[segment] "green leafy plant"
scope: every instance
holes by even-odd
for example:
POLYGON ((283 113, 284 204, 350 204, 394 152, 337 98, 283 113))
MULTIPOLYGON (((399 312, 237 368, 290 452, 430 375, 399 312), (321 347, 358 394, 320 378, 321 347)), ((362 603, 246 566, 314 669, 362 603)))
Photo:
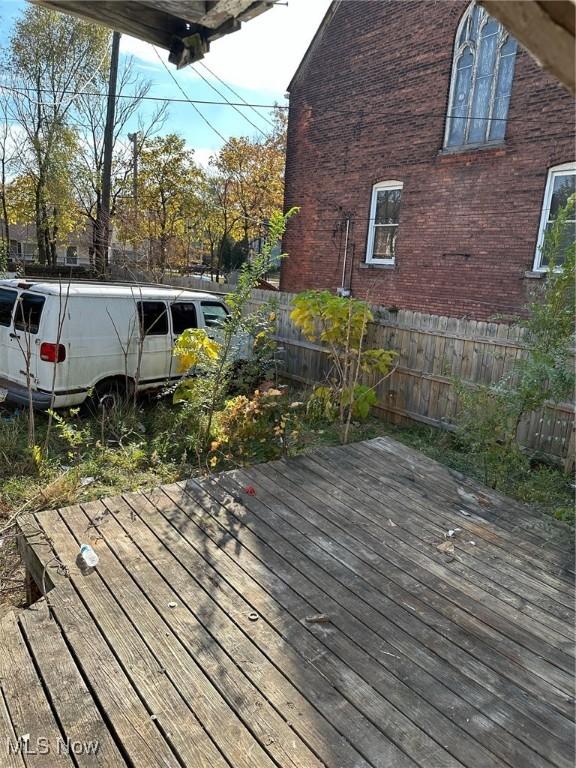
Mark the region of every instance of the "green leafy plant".
MULTIPOLYGON (((270 217, 268 235, 260 253, 255 255, 242 266, 235 291, 226 295, 229 314, 217 332, 217 343, 210 344, 204 332, 188 332, 176 346, 175 353, 185 368, 190 362, 209 384, 208 402, 203 402, 206 414, 203 424, 203 433, 200 443, 206 453, 212 438, 214 417, 218 409, 223 406, 238 357, 239 348, 249 339, 262 333, 270 334, 274 314, 270 305, 263 305, 253 312, 247 310, 253 291, 264 278, 274 260, 273 251, 283 234, 288 220, 298 210, 294 208, 284 214, 276 212, 270 217)), ((190 400, 199 390, 185 378, 176 389, 174 396, 175 401, 190 400)))
POLYGON ((457 382, 455 386, 459 399, 459 412, 458 435, 464 450, 474 456, 482 468, 483 482, 491 487, 498 488, 513 477, 518 478, 525 475, 529 470, 529 461, 516 442, 516 433, 518 417, 518 404, 514 396, 505 388, 483 386, 476 388, 462 382, 457 382))
POLYGON ((341 429, 341 441, 347 443, 352 419, 367 419, 371 409, 377 402, 376 388, 391 372, 396 353, 390 350, 365 348, 368 326, 373 319, 373 315, 367 303, 357 299, 340 297, 327 291, 305 291, 295 298, 291 319, 309 341, 323 343, 330 357, 330 368, 324 383, 314 389, 308 409, 310 414, 323 414, 328 419, 338 419, 341 429))
POLYGON ((546 235, 544 246, 549 270, 542 288, 527 308, 526 317, 518 321, 524 328, 525 354, 505 377, 494 385, 477 385, 457 381, 456 386, 459 397, 459 436, 466 447, 481 460, 484 468, 485 482, 494 487, 502 487, 510 476, 521 478, 526 476, 530 466, 528 456, 521 450, 517 440, 518 427, 524 418, 545 405, 547 401, 559 402, 574 395, 574 372, 575 274, 576 245, 572 228, 571 243, 567 238, 569 221, 574 219, 575 196, 571 197, 546 235))

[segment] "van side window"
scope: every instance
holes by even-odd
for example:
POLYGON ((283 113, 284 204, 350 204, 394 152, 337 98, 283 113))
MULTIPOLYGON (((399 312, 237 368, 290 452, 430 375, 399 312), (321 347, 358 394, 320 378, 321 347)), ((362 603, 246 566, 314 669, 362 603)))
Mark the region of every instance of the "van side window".
POLYGON ((215 302, 202 302, 202 308, 205 325, 207 327, 221 327, 229 314, 226 308, 221 303, 215 302))
POLYGON ((17 297, 17 291, 14 290, 0 289, 0 325, 9 327, 11 323, 12 313, 17 297))
POLYGON ((41 316, 45 301, 45 297, 27 293, 22 293, 17 304, 14 319, 14 327, 19 330, 28 332, 35 335, 38 332, 41 316))
POLYGON ((155 301, 142 301, 138 303, 138 311, 142 335, 166 335, 168 332, 168 327, 167 308, 165 302, 155 301))
POLYGON ((173 333, 174 335, 178 335, 188 329, 192 329, 197 328, 197 324, 196 309, 194 304, 190 302, 179 302, 171 305, 171 309, 173 333))

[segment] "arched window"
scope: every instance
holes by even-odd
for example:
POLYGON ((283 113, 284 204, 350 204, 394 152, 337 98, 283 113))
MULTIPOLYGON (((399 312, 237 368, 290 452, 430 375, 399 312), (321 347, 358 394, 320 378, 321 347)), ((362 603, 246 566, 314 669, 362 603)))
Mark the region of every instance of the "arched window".
POLYGON ((504 139, 507 116, 512 84, 517 43, 497 21, 487 14, 484 8, 472 3, 463 16, 456 34, 445 139, 445 147, 481 144, 504 139))

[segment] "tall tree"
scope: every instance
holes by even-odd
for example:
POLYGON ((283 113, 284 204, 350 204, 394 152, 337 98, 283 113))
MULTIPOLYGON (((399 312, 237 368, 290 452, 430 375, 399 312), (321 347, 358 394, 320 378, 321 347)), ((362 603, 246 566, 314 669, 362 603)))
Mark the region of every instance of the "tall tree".
MULTIPOLYGON (((91 231, 91 256, 95 251, 98 234, 103 225, 101 220, 102 178, 104 151, 104 131, 106 116, 106 104, 107 72, 103 70, 97 74, 89 92, 81 94, 76 101, 78 116, 77 132, 79 137, 79 144, 75 159, 74 187, 82 214, 87 220, 91 231)), ((133 153, 131 147, 122 138, 130 121, 134 120, 142 101, 150 90, 151 82, 143 79, 135 72, 133 60, 130 56, 123 60, 120 67, 116 92, 120 97, 125 95, 131 98, 118 98, 114 119, 111 209, 112 221, 115 215, 119 196, 127 194, 127 181, 133 170, 133 153)), ((167 114, 165 102, 145 121, 138 119, 137 142, 136 152, 140 152, 144 144, 151 135, 162 127, 167 114)))
POLYGON ((195 216, 198 205, 198 189, 201 179, 201 173, 193 160, 193 151, 187 148, 184 139, 175 134, 162 135, 145 141, 139 154, 138 195, 139 212, 138 217, 139 225, 136 231, 130 224, 131 218, 125 214, 123 218, 124 237, 135 245, 148 246, 149 264, 163 271, 169 266, 176 266, 175 262, 182 260, 185 255, 189 238, 188 230, 195 216))
POLYGON ((283 205, 283 180, 285 160, 285 142, 286 122, 282 110, 276 110, 273 129, 267 137, 254 139, 246 137, 229 139, 216 156, 211 159, 211 164, 217 175, 229 182, 229 204, 236 209, 241 221, 243 239, 247 242, 261 236, 263 224, 275 210, 281 209, 283 205))
POLYGON ((0 94, 0 222, 0 255, 5 258, 9 255, 10 229, 7 194, 10 179, 16 167, 18 154, 16 137, 13 132, 9 116, 9 95, 3 90, 0 94))
POLYGON ((95 77, 106 68, 110 36, 103 28, 57 12, 33 6, 26 8, 22 16, 15 24, 10 43, 9 55, 11 79, 11 111, 20 125, 26 140, 22 155, 25 175, 34 178, 34 211, 39 258, 41 263, 55 264, 57 239, 60 233, 58 219, 61 209, 61 201, 51 198, 51 193, 70 183, 69 145, 71 140, 70 125, 77 116, 75 103, 79 93, 90 89, 95 77))

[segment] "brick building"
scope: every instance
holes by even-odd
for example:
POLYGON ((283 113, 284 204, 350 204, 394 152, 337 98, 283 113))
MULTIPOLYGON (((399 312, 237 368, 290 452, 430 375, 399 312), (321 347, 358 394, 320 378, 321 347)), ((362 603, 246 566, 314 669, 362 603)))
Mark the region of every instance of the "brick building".
POLYGON ((574 191, 576 169, 574 145, 574 100, 568 91, 546 72, 479 6, 458 0, 381 0, 374 2, 333 2, 291 83, 286 176, 286 206, 299 205, 302 211, 290 221, 284 244, 289 257, 283 262, 281 288, 287 291, 315 288, 342 289, 385 306, 480 319, 520 312, 531 289, 547 273, 540 247, 544 232, 559 205, 574 191))

